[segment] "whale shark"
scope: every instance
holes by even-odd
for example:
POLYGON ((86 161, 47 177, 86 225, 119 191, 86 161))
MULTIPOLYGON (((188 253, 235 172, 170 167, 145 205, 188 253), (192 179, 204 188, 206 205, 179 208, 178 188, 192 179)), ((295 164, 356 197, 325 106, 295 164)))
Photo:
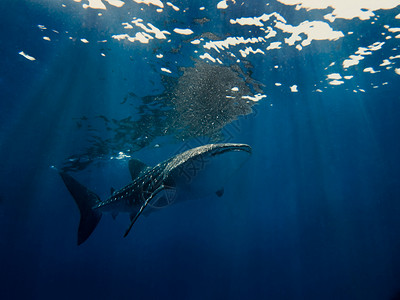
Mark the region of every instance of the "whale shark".
POLYGON ((223 195, 225 185, 233 173, 241 167, 251 155, 252 149, 248 144, 228 143, 221 143, 219 144, 210 144, 190 149, 174 156, 152 167, 136 159, 129 160, 129 169, 132 179, 130 183, 118 190, 111 188, 111 195, 103 201, 93 192, 80 183, 66 172, 59 172, 61 177, 80 210, 80 219, 77 244, 79 245, 86 241, 95 229, 104 213, 110 213, 114 219, 120 213, 129 213, 131 223, 123 236, 126 237, 136 221, 141 214, 147 215, 171 205, 190 199, 201 198, 213 193, 220 197, 223 195))

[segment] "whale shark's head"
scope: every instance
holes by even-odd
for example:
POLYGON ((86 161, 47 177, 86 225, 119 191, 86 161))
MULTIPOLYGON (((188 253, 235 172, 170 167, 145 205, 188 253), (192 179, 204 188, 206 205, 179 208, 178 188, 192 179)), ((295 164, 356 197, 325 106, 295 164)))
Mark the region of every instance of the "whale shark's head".
POLYGON ((168 179, 176 189, 178 195, 188 199, 202 197, 214 192, 221 190, 229 180, 232 175, 245 163, 250 156, 252 151, 251 147, 246 144, 225 143, 221 144, 210 144, 191 149, 175 156, 170 159, 165 169, 168 179))

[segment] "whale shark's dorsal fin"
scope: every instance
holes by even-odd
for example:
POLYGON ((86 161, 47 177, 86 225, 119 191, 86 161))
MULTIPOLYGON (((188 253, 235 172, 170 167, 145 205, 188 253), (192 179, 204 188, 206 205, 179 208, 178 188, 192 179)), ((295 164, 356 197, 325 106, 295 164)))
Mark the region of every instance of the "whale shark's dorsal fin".
POLYGON ((115 188, 113 187, 111 187, 110 189, 110 193, 112 196, 115 191, 115 188))
POLYGON ((135 159, 131 159, 130 161, 129 159, 129 169, 132 179, 133 180, 137 178, 142 171, 148 168, 148 166, 144 163, 139 160, 135 159))

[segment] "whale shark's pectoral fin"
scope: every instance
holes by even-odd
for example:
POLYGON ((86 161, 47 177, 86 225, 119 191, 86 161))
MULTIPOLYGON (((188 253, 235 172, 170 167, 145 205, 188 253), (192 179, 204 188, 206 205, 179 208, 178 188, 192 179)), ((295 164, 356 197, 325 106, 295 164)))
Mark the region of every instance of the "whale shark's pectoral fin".
POLYGON ((154 197, 155 195, 161 191, 165 187, 162 185, 156 189, 146 200, 134 217, 132 218, 133 215, 130 216, 131 220, 131 223, 129 227, 126 231, 124 235, 125 238, 129 233, 132 227, 136 221, 137 219, 146 207, 154 197))
POLYGON ((139 160, 135 159, 131 159, 130 161, 129 159, 129 169, 132 179, 133 180, 137 178, 141 172, 147 169, 148 167, 147 165, 139 160))
POLYGON ((217 189, 216 194, 218 197, 222 197, 224 193, 224 188, 222 188, 218 190, 217 189))

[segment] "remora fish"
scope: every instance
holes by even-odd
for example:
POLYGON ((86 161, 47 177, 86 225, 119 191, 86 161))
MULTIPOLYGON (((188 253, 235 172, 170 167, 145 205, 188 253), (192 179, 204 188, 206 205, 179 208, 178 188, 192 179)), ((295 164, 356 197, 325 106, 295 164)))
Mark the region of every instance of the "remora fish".
POLYGON ((251 154, 251 146, 244 144, 223 143, 225 144, 210 144, 191 149, 170 158, 150 168, 138 160, 130 160, 129 165, 132 181, 120 190, 116 191, 112 188, 110 197, 103 201, 93 192, 85 187, 65 172, 59 172, 67 188, 73 197, 80 211, 80 222, 78 230, 78 246, 86 241, 94 230, 100 220, 103 213, 108 212, 112 214, 114 218, 120 212, 130 213, 131 223, 124 236, 126 236, 141 213, 146 209, 145 214, 150 213, 160 208, 188 199, 202 197, 214 191, 220 197, 223 193, 223 185, 232 173, 242 165, 251 154))

